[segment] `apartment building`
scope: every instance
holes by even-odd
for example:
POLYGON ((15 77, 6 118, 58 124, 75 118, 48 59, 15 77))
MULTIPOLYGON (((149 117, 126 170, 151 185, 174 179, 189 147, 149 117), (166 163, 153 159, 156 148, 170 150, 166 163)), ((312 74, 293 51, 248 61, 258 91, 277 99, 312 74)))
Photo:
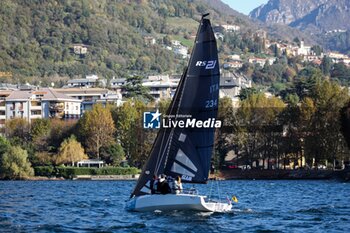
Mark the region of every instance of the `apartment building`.
POLYGON ((42 88, 44 89, 32 90, 0 90, 0 125, 4 125, 6 120, 16 118, 22 118, 26 119, 30 122, 35 119, 44 118, 79 118, 81 114, 80 107, 81 101, 57 92, 55 90, 48 88, 42 88))
POLYGON ((91 110, 94 104, 100 103, 101 105, 112 104, 118 106, 122 105, 122 96, 120 93, 106 89, 102 88, 62 88, 60 89, 55 89, 56 92, 59 93, 63 94, 71 98, 81 101, 81 114, 84 114, 86 110, 91 110))

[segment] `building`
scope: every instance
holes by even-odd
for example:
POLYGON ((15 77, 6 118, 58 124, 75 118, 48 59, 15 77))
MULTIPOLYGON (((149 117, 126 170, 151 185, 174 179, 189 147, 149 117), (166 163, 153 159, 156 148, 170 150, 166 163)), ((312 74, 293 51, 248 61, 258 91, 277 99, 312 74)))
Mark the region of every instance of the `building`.
POLYGON ((310 46, 305 46, 304 41, 300 41, 300 44, 298 49, 297 50, 296 55, 298 56, 302 56, 313 55, 312 51, 310 46))
POLYGON ((110 88, 115 91, 117 92, 115 93, 122 95, 123 93, 123 88, 124 86, 127 82, 126 78, 114 78, 110 80, 110 88))
POLYGON ((267 58, 260 58, 252 57, 254 58, 249 58, 248 61, 249 63, 256 64, 260 65, 262 67, 264 66, 267 61, 269 65, 271 65, 275 62, 277 58, 273 57, 267 58))
POLYGON ((177 40, 171 40, 171 45, 174 46, 180 46, 181 44, 181 42, 177 40))
POLYGON ((223 64, 223 68, 226 69, 230 69, 230 68, 234 69, 238 69, 242 67, 243 66, 243 62, 240 60, 230 60, 232 61, 228 61, 223 64))
POLYGON ((188 55, 188 48, 184 46, 180 45, 179 46, 175 46, 173 49, 174 53, 178 55, 182 56, 182 58, 186 58, 188 55))
POLYGON ((223 31, 230 32, 235 32, 240 30, 240 26, 236 25, 224 24, 219 26, 221 27, 225 30, 223 31))
POLYGON ((347 66, 349 67, 350 65, 350 58, 344 58, 340 59, 340 62, 342 62, 347 66))
POLYGON ((77 119, 81 116, 80 107, 81 101, 57 92, 50 88, 42 88, 44 89, 32 90, 12 90, 0 91, 0 125, 4 126, 6 119, 23 118, 30 122, 35 119, 48 118, 70 118, 77 119))
POLYGON ((148 45, 155 45, 156 43, 156 39, 154 37, 150 36, 145 36, 144 39, 145 44, 148 45))
POLYGON ((335 52, 330 52, 325 55, 328 56, 334 63, 343 62, 346 64, 348 61, 349 57, 347 55, 335 52))
POLYGON ((87 75, 85 79, 73 79, 68 81, 66 87, 72 88, 73 87, 86 87, 88 88, 100 86, 105 87, 106 85, 106 80, 102 79, 99 79, 98 76, 94 75, 87 75))
POLYGON ((150 94, 153 96, 156 101, 158 101, 161 99, 168 99, 173 97, 175 93, 178 83, 179 80, 170 78, 168 75, 161 75, 157 76, 149 76, 147 80, 144 80, 143 84, 142 85, 150 89, 150 94))
POLYGON ((220 78, 220 90, 219 94, 220 98, 227 97, 231 98, 233 103, 233 107, 238 107, 239 103, 239 99, 238 97, 242 89, 247 88, 251 88, 252 86, 251 80, 250 80, 246 77, 235 72, 223 72, 220 78))
POLYGON ((81 101, 81 114, 84 114, 86 110, 91 110, 94 104, 100 103, 101 104, 105 106, 105 105, 110 104, 114 105, 119 106, 122 104, 122 95, 118 93, 117 92, 102 88, 64 88, 60 89, 55 89, 56 92, 63 94, 70 97, 71 98, 81 101))
POLYGON ((86 54, 88 50, 88 46, 83 44, 74 44, 73 47, 73 52, 78 55, 84 55, 86 54))

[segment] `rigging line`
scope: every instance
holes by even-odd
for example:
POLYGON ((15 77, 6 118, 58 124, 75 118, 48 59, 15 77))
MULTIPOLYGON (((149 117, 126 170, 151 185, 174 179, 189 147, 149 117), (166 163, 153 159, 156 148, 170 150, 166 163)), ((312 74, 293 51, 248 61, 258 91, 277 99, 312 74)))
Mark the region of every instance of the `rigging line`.
POLYGON ((217 191, 218 189, 219 200, 221 200, 221 192, 218 181, 216 179, 217 191))
POLYGON ((209 201, 211 198, 213 186, 214 182, 212 181, 210 181, 211 185, 210 186, 209 199, 208 197, 209 201))

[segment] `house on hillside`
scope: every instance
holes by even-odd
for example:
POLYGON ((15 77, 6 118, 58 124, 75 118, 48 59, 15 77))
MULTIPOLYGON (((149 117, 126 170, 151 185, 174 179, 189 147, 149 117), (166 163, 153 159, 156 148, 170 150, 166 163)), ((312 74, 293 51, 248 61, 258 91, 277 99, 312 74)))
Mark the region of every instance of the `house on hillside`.
POLYGON ((73 50, 74 54, 81 55, 85 55, 88 51, 88 46, 84 44, 75 44, 71 47, 73 47, 73 50))
POLYGON ((156 43, 156 39, 154 37, 150 36, 145 36, 144 39, 144 43, 147 45, 155 45, 156 43))
POLYGON ((224 25, 220 25, 224 30, 226 32, 235 32, 240 30, 240 26, 236 25, 228 24, 222 24, 224 25))
POLYGON ((187 58, 188 54, 188 48, 184 46, 180 45, 175 47, 174 46, 173 50, 175 54, 182 56, 182 58, 187 58))
POLYGON ((238 97, 242 89, 249 88, 253 87, 252 86, 252 82, 246 77, 242 75, 235 72, 223 72, 220 78, 220 89, 219 94, 220 98, 224 97, 228 97, 231 98, 234 107, 238 107, 239 103, 239 97, 238 97))
POLYGON ((66 87, 70 88, 79 87, 83 87, 88 88, 100 86, 105 87, 107 84, 105 79, 98 79, 100 78, 96 75, 87 75, 85 79, 72 79, 67 82, 67 86, 66 87))

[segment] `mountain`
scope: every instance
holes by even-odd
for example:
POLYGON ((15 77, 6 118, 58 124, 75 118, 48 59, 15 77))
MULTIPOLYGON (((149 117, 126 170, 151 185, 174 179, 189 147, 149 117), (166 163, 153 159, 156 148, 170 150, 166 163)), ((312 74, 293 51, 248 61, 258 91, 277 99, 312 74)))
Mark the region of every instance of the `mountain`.
POLYGON ((326 47, 346 52, 350 47, 350 42, 344 44, 341 38, 348 37, 346 31, 350 30, 350 0, 271 0, 266 4, 255 9, 250 13, 250 17, 266 23, 274 23, 287 25, 299 29, 312 35, 321 43, 326 47))

